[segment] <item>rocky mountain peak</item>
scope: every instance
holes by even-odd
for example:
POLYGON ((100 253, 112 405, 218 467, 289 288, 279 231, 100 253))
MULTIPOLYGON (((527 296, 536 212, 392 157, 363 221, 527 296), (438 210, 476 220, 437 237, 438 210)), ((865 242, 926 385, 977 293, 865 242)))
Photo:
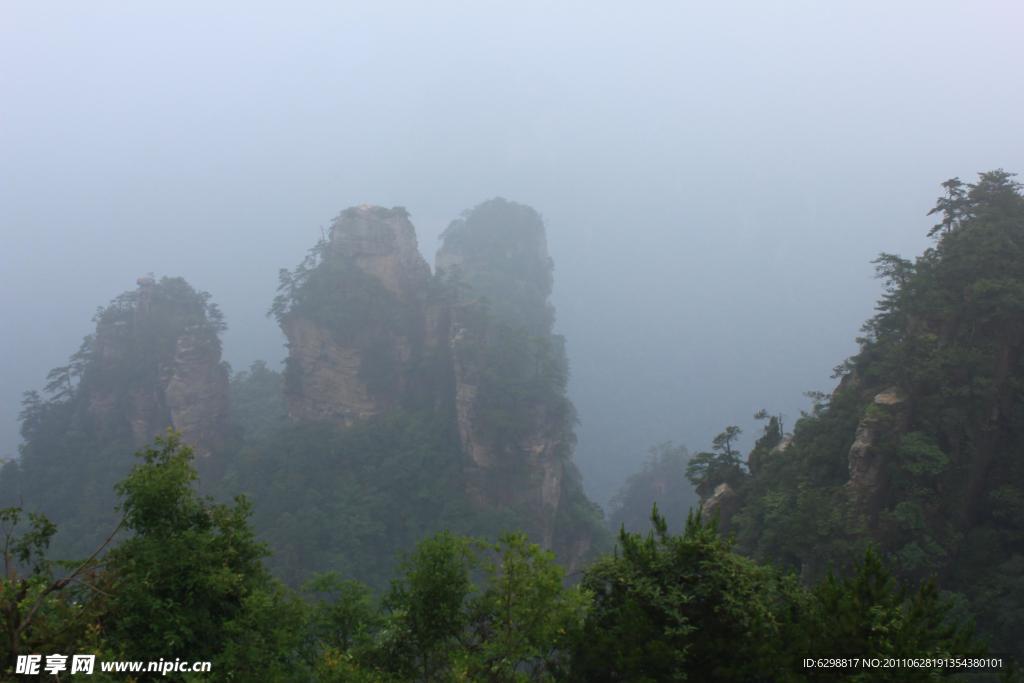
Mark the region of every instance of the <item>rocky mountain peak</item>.
POLYGON ((346 209, 334 220, 327 238, 296 271, 282 274, 282 294, 274 308, 288 341, 286 391, 290 416, 297 421, 327 421, 346 426, 400 409, 435 411, 454 430, 467 498, 489 513, 515 511, 522 523, 548 547, 585 548, 573 523, 557 522, 582 494, 572 459, 574 410, 565 393, 568 373, 563 340, 552 333, 554 314, 550 301, 553 268, 540 215, 530 207, 495 198, 465 213, 446 230, 438 257, 435 278, 418 251, 415 231, 404 209, 363 205, 346 209))
POLYGON ((328 233, 328 250, 331 255, 351 260, 359 269, 373 277, 391 292, 399 296, 406 296, 418 290, 430 273, 429 267, 419 252, 415 230, 405 209, 400 207, 388 208, 364 204, 344 210, 334 220, 328 233))

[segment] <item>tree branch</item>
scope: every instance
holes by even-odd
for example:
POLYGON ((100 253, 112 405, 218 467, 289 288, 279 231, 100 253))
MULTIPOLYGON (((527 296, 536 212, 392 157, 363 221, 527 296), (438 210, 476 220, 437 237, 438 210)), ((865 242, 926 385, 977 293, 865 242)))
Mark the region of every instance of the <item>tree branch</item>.
POLYGON ((65 587, 81 573, 111 541, 124 524, 125 519, 122 515, 121 520, 103 543, 68 576, 55 580, 41 592, 24 618, 15 631, 18 636, 30 624, 46 596, 65 587))

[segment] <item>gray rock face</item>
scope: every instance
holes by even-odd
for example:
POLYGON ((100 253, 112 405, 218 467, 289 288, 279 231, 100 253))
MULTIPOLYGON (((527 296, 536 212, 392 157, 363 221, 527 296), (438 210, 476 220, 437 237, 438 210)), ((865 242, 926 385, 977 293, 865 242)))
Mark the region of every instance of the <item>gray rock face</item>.
POLYGON ((309 319, 296 316, 289 319, 285 325, 285 333, 288 339, 290 371, 299 375, 287 393, 289 415, 294 419, 302 421, 329 420, 339 422, 347 426, 378 414, 382 408, 370 395, 366 385, 360 375, 362 364, 362 353, 359 349, 346 346, 336 341, 329 332, 309 319))
POLYGON ((498 461, 497 456, 478 433, 475 415, 477 404, 478 386, 482 369, 473 362, 472 350, 485 342, 481 335, 474 334, 473 330, 462 321, 460 312, 457 308, 453 313, 448 342, 454 381, 454 403, 458 432, 464 455, 468 458, 467 466, 474 469, 487 469, 496 465, 498 461))
POLYGON ((854 441, 850 448, 848 455, 849 479, 847 486, 860 497, 876 488, 879 476, 881 464, 873 448, 877 436, 876 420, 870 417, 864 417, 858 425, 854 441))
POLYGON ((701 503, 701 514, 705 519, 709 519, 717 515, 721 529, 726 529, 730 519, 735 511, 738 502, 736 491, 727 483, 721 483, 716 487, 711 495, 701 503))
POLYGON ((164 390, 165 401, 170 415, 171 426, 181 432, 184 441, 193 445, 197 456, 207 456, 223 443, 228 415, 228 372, 220 361, 220 347, 216 339, 204 332, 187 331, 177 339, 175 355, 164 390))
POLYGON ((430 268, 419 252, 415 230, 404 209, 363 205, 343 211, 330 227, 328 249, 332 254, 351 259, 360 270, 373 277, 396 296, 407 299, 418 295, 430 277, 430 268))
POLYGON ((854 500, 862 505, 870 505, 882 485, 882 460, 876 444, 883 433, 898 426, 903 417, 901 407, 907 399, 898 388, 891 387, 876 395, 871 405, 858 425, 853 443, 848 453, 849 479, 846 486, 854 500))
POLYGON ((353 306, 353 297, 362 296, 355 311, 391 311, 390 320, 368 316, 333 325, 315 313, 297 309, 285 315, 281 325, 289 343, 287 395, 289 415, 295 420, 331 420, 347 426, 400 406, 409 381, 408 376, 414 356, 422 352, 424 329, 424 295, 431 281, 430 269, 419 253, 414 228, 402 208, 387 209, 365 205, 344 210, 332 224, 323 259, 348 274, 330 285, 339 309, 353 306), (365 291, 352 293, 357 286, 365 291))

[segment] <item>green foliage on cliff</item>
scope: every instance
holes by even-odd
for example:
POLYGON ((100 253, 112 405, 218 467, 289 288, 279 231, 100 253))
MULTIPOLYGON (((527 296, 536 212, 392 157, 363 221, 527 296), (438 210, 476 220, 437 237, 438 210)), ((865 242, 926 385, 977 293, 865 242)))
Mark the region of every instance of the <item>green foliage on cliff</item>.
POLYGON ((862 522, 847 504, 848 497, 844 487, 849 477, 847 454, 853 441, 860 415, 861 400, 851 393, 840 392, 827 404, 817 403, 814 412, 797 421, 790 445, 782 451, 761 458, 756 473, 741 480, 737 490, 743 502, 732 522, 741 549, 760 559, 771 559, 801 573, 807 579, 820 579, 831 566, 845 566, 863 553, 864 545, 856 541, 862 522))
POLYGON ((574 407, 567 397, 568 365, 563 338, 557 335, 531 335, 526 327, 499 323, 486 310, 474 318, 464 317, 470 325, 478 325, 482 333, 470 336, 458 344, 456 352, 460 354, 460 361, 478 370, 474 418, 478 429, 495 449, 515 451, 525 437, 538 435, 559 440, 567 451, 559 455, 565 459, 575 442, 573 430, 577 420, 574 407))
POLYGON ((291 315, 309 318, 325 326, 334 334, 347 340, 359 339, 359 332, 365 329, 399 332, 407 331, 411 319, 415 319, 406 305, 380 282, 355 264, 351 256, 338 249, 333 249, 330 242, 321 239, 309 252, 306 258, 292 271, 283 268, 279 273, 278 293, 269 312, 283 326, 291 315))
POLYGON ((883 253, 875 262, 885 287, 874 317, 865 324, 860 352, 837 369, 842 381, 834 394, 796 424, 792 444, 781 453, 760 456, 756 474, 742 485, 743 506, 734 521, 741 547, 759 557, 774 558, 813 577, 857 554, 867 541, 877 543, 902 577, 915 579, 936 575, 944 589, 962 593, 997 649, 1024 654, 1024 581, 1017 572, 1024 557, 1024 409, 1024 197, 1010 173, 995 171, 981 174, 973 185, 954 179, 944 183, 945 194, 932 211, 941 219, 930 233, 936 243, 913 261, 883 253))
POLYGON ((555 312, 548 300, 553 286, 553 264, 547 252, 544 224, 540 215, 531 207, 496 197, 466 212, 461 218, 452 222, 442 235, 443 245, 438 263, 443 275, 468 285, 472 298, 485 303, 499 321, 525 327, 530 334, 550 334, 555 312))

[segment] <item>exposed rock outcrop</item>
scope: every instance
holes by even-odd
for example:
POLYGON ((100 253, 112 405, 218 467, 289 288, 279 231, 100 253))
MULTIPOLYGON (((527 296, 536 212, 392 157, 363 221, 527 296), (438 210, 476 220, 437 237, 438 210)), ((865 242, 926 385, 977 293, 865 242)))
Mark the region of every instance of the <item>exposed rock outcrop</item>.
POLYGON ((308 318, 294 316, 283 325, 289 348, 288 367, 292 390, 287 393, 289 413, 293 418, 301 420, 336 420, 347 424, 373 416, 379 412, 379 406, 372 398, 360 375, 363 355, 359 349, 346 346, 336 341, 329 331, 308 318))
POLYGON ((170 415, 170 426, 181 432, 184 442, 194 445, 198 455, 206 456, 223 444, 228 413, 228 374, 220 359, 220 344, 216 336, 203 329, 188 329, 177 339, 175 354, 164 390, 165 401, 170 415))
POLYGON ((782 437, 781 441, 770 450, 769 455, 777 455, 785 452, 793 443, 793 435, 786 435, 782 437))
POLYGON ((291 283, 293 300, 287 310, 279 310, 278 319, 288 339, 289 352, 286 379, 286 394, 290 416, 297 420, 329 420, 348 425, 398 407, 408 395, 414 361, 422 355, 425 330, 425 296, 431 281, 430 269, 418 251, 415 232, 403 208, 388 209, 363 205, 343 211, 333 222, 327 239, 291 283))
POLYGON ((848 454, 849 480, 846 485, 853 500, 863 507, 870 508, 883 486, 882 473, 884 469, 880 450, 876 447, 879 440, 886 433, 903 428, 904 412, 900 407, 907 401, 905 396, 897 387, 891 387, 874 396, 871 404, 858 425, 854 439, 848 454))
POLYGON ((400 207, 389 209, 364 204, 342 212, 331 225, 327 247, 331 257, 351 260, 354 266, 376 280, 396 296, 407 301, 422 294, 424 286, 430 277, 430 268, 419 252, 415 230, 405 210, 400 207))
POLYGON ((437 256, 437 273, 434 277, 418 252, 414 230, 404 210, 362 206, 342 211, 313 257, 293 273, 282 275, 283 296, 275 303, 275 312, 288 339, 286 390, 290 416, 296 420, 327 420, 345 426, 404 407, 426 408, 449 417, 459 447, 466 495, 480 509, 512 513, 547 547, 559 546, 565 559, 590 547, 590 540, 560 529, 568 476, 576 473, 571 462, 574 411, 566 396, 567 367, 562 339, 552 334, 553 310, 548 300, 552 283, 552 268, 540 216, 531 208, 498 199, 482 204, 449 226, 437 256))
POLYGON ((701 514, 706 519, 717 517, 720 530, 727 530, 731 518, 737 507, 738 499, 735 490, 727 483, 720 483, 714 490, 712 494, 701 502, 701 514))

